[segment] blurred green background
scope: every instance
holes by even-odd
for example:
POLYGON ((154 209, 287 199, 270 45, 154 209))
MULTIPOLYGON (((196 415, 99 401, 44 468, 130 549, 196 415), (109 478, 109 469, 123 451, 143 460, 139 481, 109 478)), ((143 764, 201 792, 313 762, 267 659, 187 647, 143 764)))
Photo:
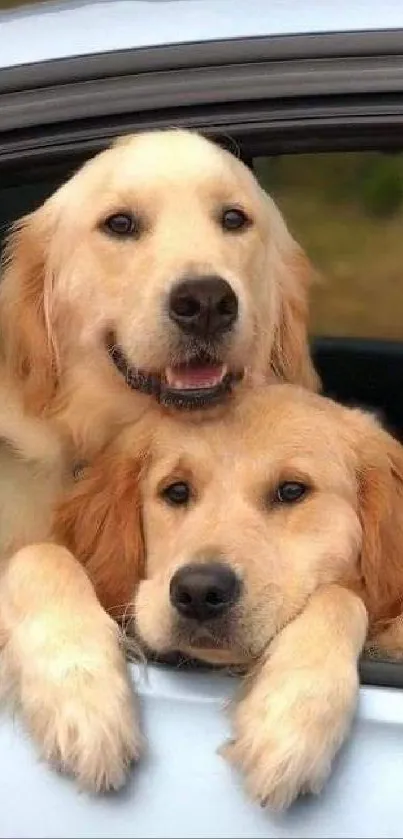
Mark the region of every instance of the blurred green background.
POLYGON ((274 158, 258 158, 256 168, 260 181, 278 203, 293 234, 306 250, 317 271, 318 277, 312 293, 311 332, 317 334, 403 339, 403 154, 364 153, 308 154, 274 158))

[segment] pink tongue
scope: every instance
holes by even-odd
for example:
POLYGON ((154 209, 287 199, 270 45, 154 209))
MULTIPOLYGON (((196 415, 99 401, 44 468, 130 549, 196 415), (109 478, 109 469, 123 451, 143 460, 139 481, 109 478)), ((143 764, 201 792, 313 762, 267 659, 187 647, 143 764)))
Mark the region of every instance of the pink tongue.
POLYGON ((166 373, 166 377, 168 384, 172 387, 179 389, 187 389, 206 388, 213 387, 220 383, 225 373, 224 365, 205 365, 195 366, 179 365, 175 367, 167 368, 166 373))

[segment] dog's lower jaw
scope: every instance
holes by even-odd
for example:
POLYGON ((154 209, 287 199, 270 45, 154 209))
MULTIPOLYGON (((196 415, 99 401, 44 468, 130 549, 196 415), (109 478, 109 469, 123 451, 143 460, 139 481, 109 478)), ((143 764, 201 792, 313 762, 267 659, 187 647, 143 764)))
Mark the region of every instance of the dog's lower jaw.
POLYGON ((256 658, 238 650, 223 646, 209 647, 197 646, 174 639, 166 647, 157 649, 150 646, 140 634, 136 631, 134 635, 136 645, 141 649, 142 653, 147 660, 174 667, 183 666, 190 668, 194 667, 237 668, 243 673, 247 671, 256 662, 256 658))
POLYGON ((209 665, 223 667, 240 667, 245 668, 251 663, 249 658, 238 651, 234 651, 223 647, 210 648, 198 647, 194 647, 183 645, 180 651, 189 658, 198 660, 209 665))
POLYGON ((214 387, 209 388, 189 389, 186 390, 171 388, 166 385, 162 385, 159 392, 158 400, 163 406, 188 411, 194 411, 208 409, 219 405, 228 400, 236 383, 236 378, 231 374, 227 374, 220 384, 214 387))
POLYGON ((211 386, 189 387, 175 387, 167 381, 164 375, 156 373, 150 373, 130 365, 123 350, 115 343, 107 344, 107 350, 110 358, 116 369, 124 379, 128 388, 143 394, 151 396, 164 407, 186 411, 195 411, 213 408, 226 402, 231 395, 235 387, 243 378, 245 372, 228 372, 215 384, 211 386))

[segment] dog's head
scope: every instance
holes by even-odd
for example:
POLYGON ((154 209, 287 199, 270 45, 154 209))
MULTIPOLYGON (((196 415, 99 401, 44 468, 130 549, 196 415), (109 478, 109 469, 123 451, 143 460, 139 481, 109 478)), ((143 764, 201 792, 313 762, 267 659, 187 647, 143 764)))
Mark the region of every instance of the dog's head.
POLYGON ((213 662, 246 662, 258 656, 276 634, 304 608, 313 592, 322 585, 338 581, 359 591, 368 608, 371 623, 386 618, 403 592, 401 545, 403 537, 403 457, 400 445, 381 429, 373 418, 292 386, 277 385, 253 393, 221 423, 207 423, 198 428, 188 423, 165 420, 147 445, 136 427, 125 433, 117 446, 95 464, 58 511, 57 534, 87 565, 103 603, 110 609, 132 600, 136 630, 146 647, 159 653, 178 651, 213 662))
POLYGON ((164 403, 187 408, 208 406, 221 401, 246 374, 267 378, 270 374, 313 387, 316 381, 308 353, 306 332, 309 265, 270 198, 262 191, 251 172, 238 159, 197 134, 176 130, 125 137, 90 161, 35 212, 16 225, 6 249, 0 307, 6 359, 12 371, 24 382, 28 404, 46 404, 64 374, 76 388, 80 377, 99 381, 98 393, 106 388, 116 396, 131 389, 148 393, 164 403))

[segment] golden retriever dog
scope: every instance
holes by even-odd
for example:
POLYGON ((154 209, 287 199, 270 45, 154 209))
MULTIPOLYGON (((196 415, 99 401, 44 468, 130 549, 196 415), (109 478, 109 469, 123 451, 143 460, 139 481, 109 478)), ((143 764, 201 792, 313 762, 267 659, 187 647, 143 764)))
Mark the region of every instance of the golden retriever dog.
POLYGON ((15 225, 6 247, 0 296, 1 365, 5 392, 19 402, 21 414, 46 419, 62 438, 72 442, 76 455, 92 455, 124 424, 135 421, 148 407, 160 404, 178 409, 203 409, 223 403, 236 386, 276 378, 315 388, 318 382, 310 360, 307 339, 307 299, 310 271, 307 259, 290 234, 278 209, 243 162, 198 134, 178 129, 123 137, 87 163, 38 209, 15 225))
POLYGON ((43 563, 42 548, 27 548, 14 559, 8 575, 8 590, 1 589, 2 611, 7 603, 11 633, 11 661, 21 685, 28 679, 22 706, 29 726, 49 757, 57 750, 64 768, 74 772, 82 783, 97 788, 123 779, 129 757, 141 750, 137 723, 128 708, 129 688, 124 676, 124 656, 107 615, 131 614, 134 637, 142 650, 162 656, 175 652, 218 665, 235 665, 246 670, 242 694, 232 710, 233 735, 223 752, 243 772, 252 797, 275 808, 287 807, 300 792, 318 792, 328 775, 333 757, 345 738, 354 713, 358 688, 357 662, 364 645, 403 655, 403 627, 400 613, 403 590, 403 449, 369 414, 341 406, 295 385, 256 388, 246 400, 236 398, 224 421, 213 418, 197 427, 178 414, 156 425, 128 428, 81 474, 56 514, 55 532, 63 548, 49 546, 43 563), (37 597, 27 577, 23 591, 19 574, 29 560, 43 570, 43 584, 37 597), (100 751, 97 738, 101 728, 110 736, 110 748, 100 751), (59 580, 46 570, 46 561, 59 564, 59 580), (91 708, 98 713, 95 730, 90 730, 91 708), (112 687, 117 680, 121 688, 110 705, 112 687), (15 618, 24 614, 22 626, 15 618))

